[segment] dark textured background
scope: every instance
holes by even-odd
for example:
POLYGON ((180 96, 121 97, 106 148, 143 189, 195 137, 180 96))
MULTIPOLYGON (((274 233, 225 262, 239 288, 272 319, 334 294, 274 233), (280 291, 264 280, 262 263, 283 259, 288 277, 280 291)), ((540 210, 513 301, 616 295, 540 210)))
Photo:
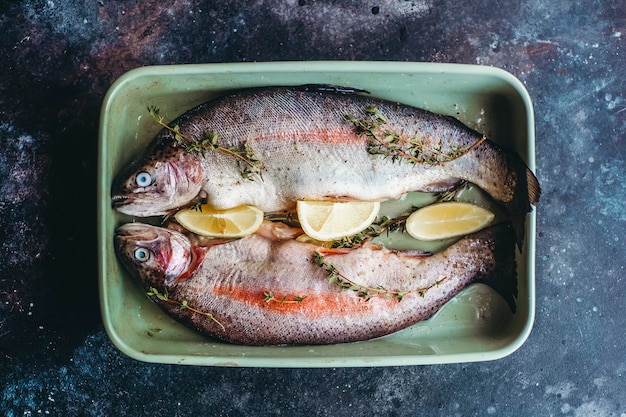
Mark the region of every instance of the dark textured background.
POLYGON ((423 415, 460 416, 626 416, 626 366, 625 327, 626 123, 626 2, 555 0, 501 1, 416 0, 320 1, 176 1, 49 0, 0 3, 0 415, 171 416, 208 415, 402 416, 423 415), (98 114, 105 93, 113 81, 127 70, 144 65, 163 64, 323 59, 448 62, 493 65, 510 71, 527 86, 535 106, 537 145, 537 173, 545 192, 537 211, 537 318, 530 339, 513 355, 495 362, 415 367, 299 370, 210 368, 144 364, 128 358, 115 349, 103 331, 98 305, 95 195, 98 114))

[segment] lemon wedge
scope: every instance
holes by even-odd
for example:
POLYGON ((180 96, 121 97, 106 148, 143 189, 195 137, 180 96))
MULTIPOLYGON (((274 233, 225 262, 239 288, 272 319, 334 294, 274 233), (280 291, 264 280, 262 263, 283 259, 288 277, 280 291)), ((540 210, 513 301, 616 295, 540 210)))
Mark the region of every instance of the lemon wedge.
POLYGON ((194 233, 204 236, 218 238, 237 238, 249 235, 257 231, 263 222, 264 216, 264 212, 255 206, 245 205, 240 206, 230 209, 222 210, 216 209, 207 204, 202 204, 199 209, 195 209, 189 208, 180 210, 175 214, 175 218, 181 226, 194 233))
POLYGON ((313 239, 324 242, 335 240, 358 233, 370 226, 376 218, 380 209, 380 202, 356 201, 341 202, 325 201, 303 201, 301 200, 297 202, 297 213, 300 224, 304 232, 313 239))
POLYGON ((410 236, 416 239, 430 241, 451 238, 466 235, 482 229, 491 223, 495 216, 492 212, 480 206, 474 204, 463 202, 444 202, 429 205, 417 210, 409 216, 406 222, 406 230, 410 236))

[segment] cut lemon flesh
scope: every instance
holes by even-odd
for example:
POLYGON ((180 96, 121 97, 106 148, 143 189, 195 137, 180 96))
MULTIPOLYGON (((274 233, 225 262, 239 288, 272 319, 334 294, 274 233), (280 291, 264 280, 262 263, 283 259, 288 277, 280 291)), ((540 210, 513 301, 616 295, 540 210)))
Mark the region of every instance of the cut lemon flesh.
POLYGON ((222 210, 216 209, 207 204, 202 204, 199 209, 194 209, 190 208, 181 210, 176 213, 175 218, 181 226, 192 232, 203 236, 223 238, 237 238, 249 235, 257 231, 263 222, 264 216, 263 211, 256 207, 247 205, 240 206, 230 209, 222 210))
POLYGON ((416 211, 409 216, 406 222, 406 230, 411 237, 420 240, 437 240, 451 238, 470 234, 482 229, 491 223, 495 216, 492 212, 484 208, 471 203, 461 202, 444 202, 426 206, 416 211))
POLYGON ((380 202, 354 201, 342 202, 324 201, 297 201, 297 208, 298 218, 303 231, 312 238, 323 242, 335 240, 356 234, 370 226, 376 218, 380 209, 380 202))

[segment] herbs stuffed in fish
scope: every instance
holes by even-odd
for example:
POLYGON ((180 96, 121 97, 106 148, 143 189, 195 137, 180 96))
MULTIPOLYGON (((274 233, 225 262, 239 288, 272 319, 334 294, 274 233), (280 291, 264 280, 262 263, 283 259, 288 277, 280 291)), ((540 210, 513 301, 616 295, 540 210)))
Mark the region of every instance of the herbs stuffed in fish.
POLYGON ((398 331, 430 317, 445 303, 471 283, 484 282, 495 288, 514 310, 517 292, 514 252, 515 241, 508 224, 500 223, 468 236, 441 252, 431 256, 419 256, 412 252, 391 251, 370 245, 347 251, 331 250, 292 239, 299 231, 292 232, 279 223, 265 222, 257 233, 231 242, 209 246, 194 245, 187 237, 176 231, 140 223, 128 223, 118 228, 115 237, 115 246, 120 260, 160 306, 178 320, 204 333, 229 342, 257 345, 296 344, 328 344, 360 341, 382 336, 398 331))
POLYGON ((253 205, 268 213, 293 209, 297 200, 356 200, 379 201, 397 198, 410 191, 443 191, 465 181, 475 184, 492 196, 511 220, 518 244, 523 242, 526 215, 539 197, 540 191, 536 178, 518 155, 504 151, 491 141, 452 118, 359 94, 337 94, 331 91, 293 88, 266 88, 236 92, 202 105, 186 113, 160 132, 141 157, 120 174, 112 189, 112 204, 120 212, 135 216, 157 216, 164 215, 201 197, 217 209, 227 209, 242 205, 253 205))

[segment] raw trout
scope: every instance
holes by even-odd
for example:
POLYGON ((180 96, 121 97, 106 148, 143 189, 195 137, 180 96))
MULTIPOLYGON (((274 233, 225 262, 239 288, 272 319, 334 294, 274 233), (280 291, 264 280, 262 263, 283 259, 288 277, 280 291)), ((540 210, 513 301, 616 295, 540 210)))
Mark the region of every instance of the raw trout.
POLYGON ((440 253, 430 256, 415 256, 411 253, 396 252, 372 246, 338 252, 295 240, 276 223, 265 222, 258 233, 228 243, 205 247, 194 246, 183 234, 169 229, 138 223, 129 223, 117 228, 115 246, 120 259, 134 277, 151 293, 161 295, 153 298, 165 311, 185 324, 206 334, 229 342, 253 345, 301 344, 328 344, 361 341, 393 333, 430 317, 446 302, 472 282, 484 282, 494 287, 514 310, 517 293, 514 237, 508 224, 500 223, 464 238, 440 253), (331 274, 337 275, 335 281, 329 279, 331 274))
POLYGON ((304 88, 265 88, 236 92, 197 107, 171 123, 187 138, 196 144, 206 140, 224 149, 237 149, 248 157, 246 161, 223 152, 211 151, 201 154, 189 151, 189 142, 184 147, 171 130, 163 129, 138 160, 119 175, 112 188, 112 204, 120 212, 135 216, 160 216, 189 203, 200 195, 216 208, 225 209, 244 204, 257 206, 267 213, 293 209, 297 200, 345 199, 379 201, 398 198, 410 191, 435 192, 445 190, 462 181, 474 183, 492 196, 510 218, 519 244, 523 242, 526 215, 538 200, 540 192, 537 180, 519 156, 505 151, 453 118, 359 94, 338 94, 326 89, 304 88), (378 128, 382 139, 399 146, 396 150, 373 143, 367 134, 378 128), (357 124, 362 120, 386 122, 369 130, 357 124), (418 140, 421 145, 410 148, 398 138, 418 140), (246 175, 251 160, 259 168, 258 172, 246 175), (417 155, 411 164, 409 154, 417 155), (381 118, 374 118, 372 108, 381 118))

